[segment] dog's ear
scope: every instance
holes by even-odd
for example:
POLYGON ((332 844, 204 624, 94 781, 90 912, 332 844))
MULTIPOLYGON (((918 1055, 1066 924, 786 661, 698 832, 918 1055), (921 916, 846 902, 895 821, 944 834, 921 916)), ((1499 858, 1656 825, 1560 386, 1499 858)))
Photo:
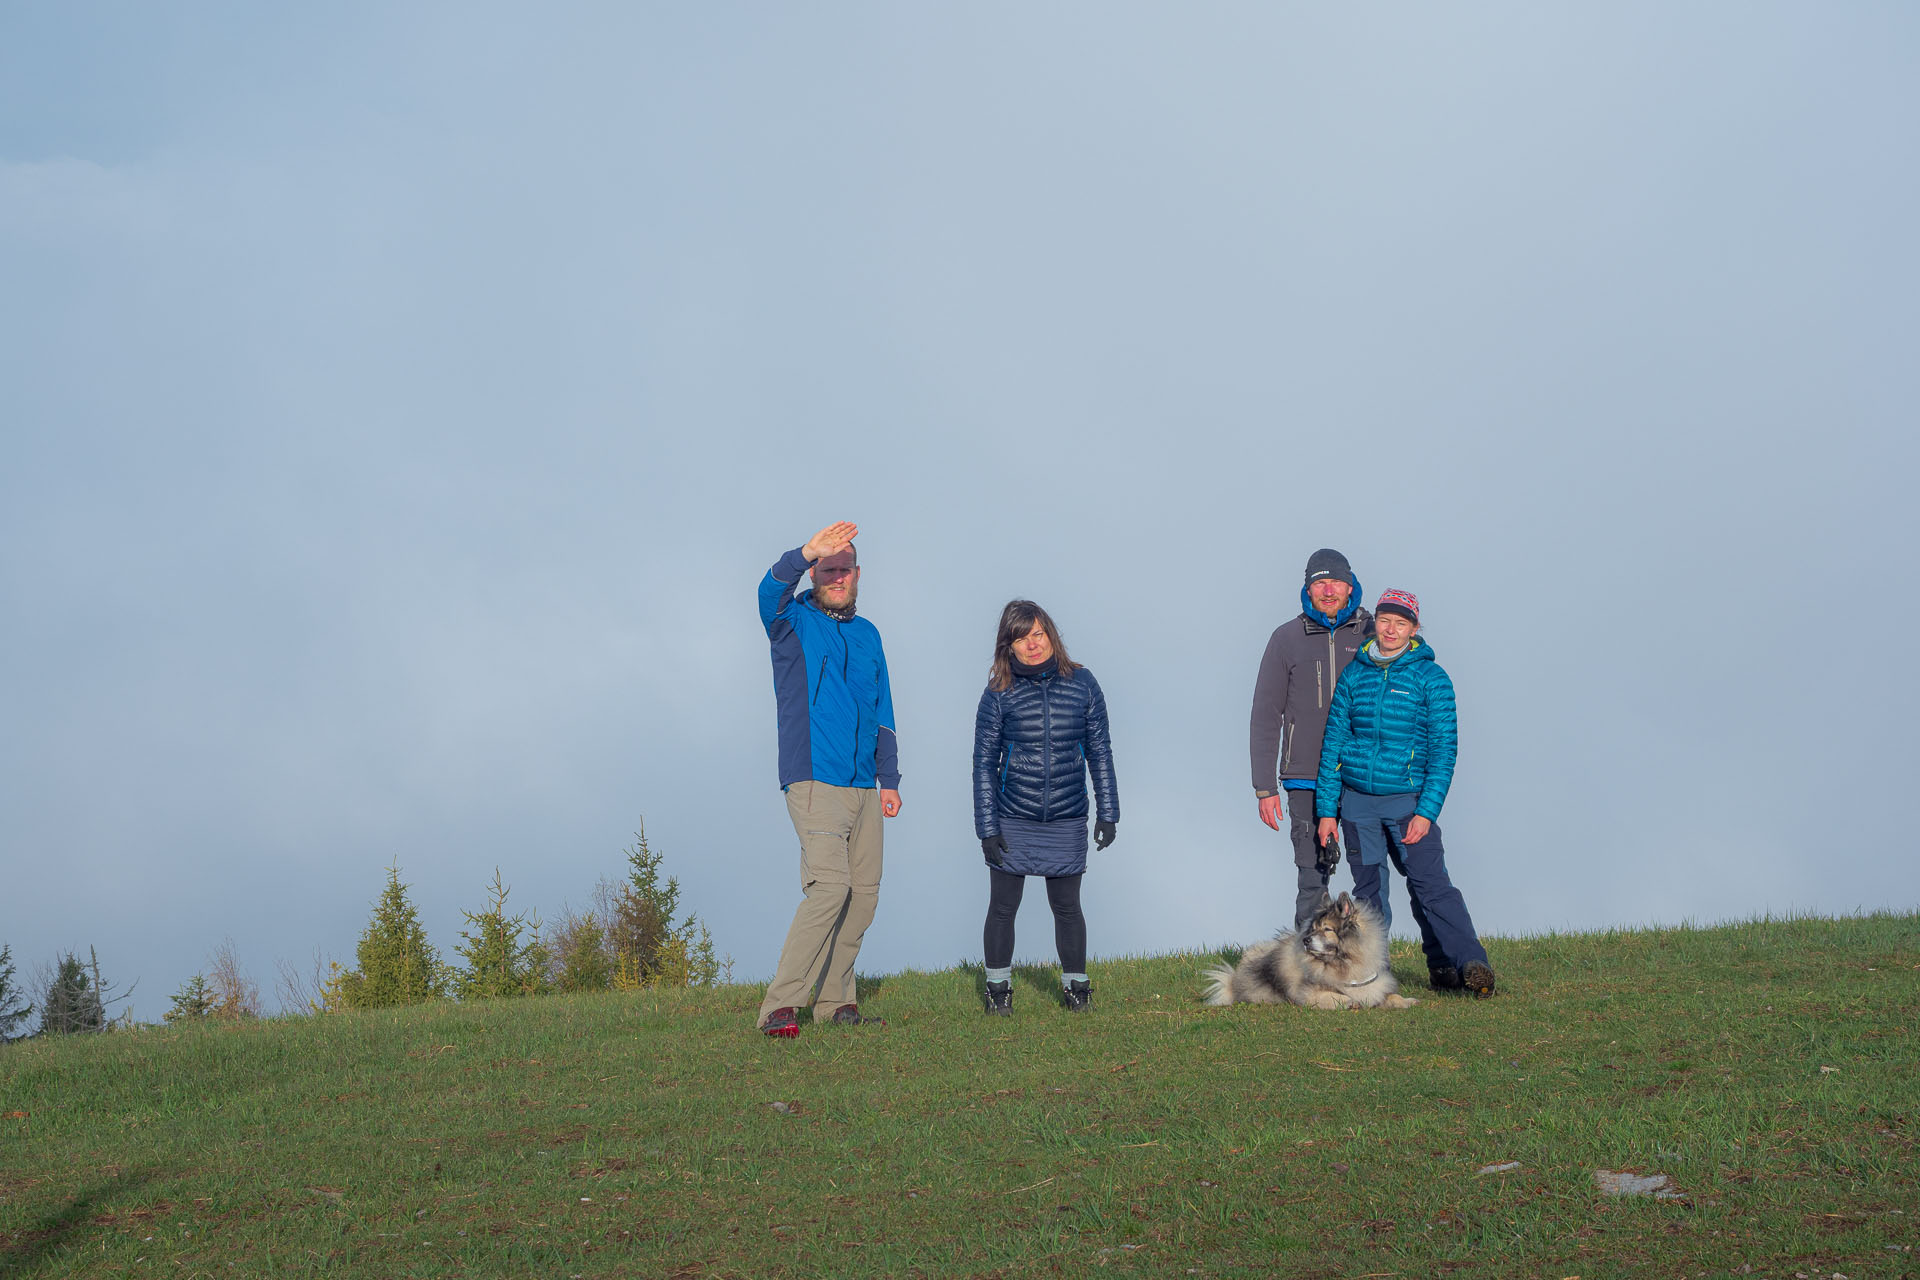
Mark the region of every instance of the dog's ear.
POLYGON ((1355 904, 1349 893, 1343 891, 1338 900, 1338 912, 1344 917, 1349 917, 1354 914, 1355 904))
POLYGON ((1323 888, 1315 908, 1316 913, 1323 912, 1333 907, 1334 902, 1328 891, 1323 888))

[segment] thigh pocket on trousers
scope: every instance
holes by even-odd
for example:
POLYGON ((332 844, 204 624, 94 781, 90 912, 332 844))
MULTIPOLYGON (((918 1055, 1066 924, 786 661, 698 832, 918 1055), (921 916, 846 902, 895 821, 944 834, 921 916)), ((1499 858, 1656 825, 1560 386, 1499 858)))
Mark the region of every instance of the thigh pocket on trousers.
POLYGON ((844 886, 850 884, 850 871, 846 837, 842 832, 809 830, 802 834, 802 874, 803 890, 817 883, 825 883, 844 886))

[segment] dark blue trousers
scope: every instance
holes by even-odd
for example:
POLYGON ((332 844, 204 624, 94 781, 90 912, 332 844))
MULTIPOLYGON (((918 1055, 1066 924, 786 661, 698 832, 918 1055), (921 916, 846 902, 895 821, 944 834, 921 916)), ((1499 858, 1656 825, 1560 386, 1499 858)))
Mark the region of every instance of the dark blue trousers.
POLYGON ((1342 792, 1340 815, 1355 883, 1354 896, 1374 907, 1389 924, 1386 869, 1389 862, 1407 879, 1412 911, 1429 969, 1448 967, 1459 969, 1474 961, 1488 963, 1488 956, 1480 943, 1462 894, 1452 883, 1445 864, 1441 830, 1436 823, 1417 844, 1404 844, 1403 834, 1407 821, 1414 816, 1417 795, 1370 796, 1348 788, 1342 792))

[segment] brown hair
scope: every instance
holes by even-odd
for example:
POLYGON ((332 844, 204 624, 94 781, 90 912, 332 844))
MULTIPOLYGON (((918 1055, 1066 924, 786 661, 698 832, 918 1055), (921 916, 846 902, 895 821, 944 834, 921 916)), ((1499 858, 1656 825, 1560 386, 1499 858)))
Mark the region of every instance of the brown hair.
POLYGON ((1005 606, 998 626, 988 688, 1001 692, 1011 687, 1014 678, 1012 649, 1015 641, 1029 634, 1037 621, 1041 625, 1052 646, 1054 659, 1059 675, 1068 676, 1080 665, 1071 661, 1054 623, 1046 611, 1033 601, 1017 598, 1005 606))

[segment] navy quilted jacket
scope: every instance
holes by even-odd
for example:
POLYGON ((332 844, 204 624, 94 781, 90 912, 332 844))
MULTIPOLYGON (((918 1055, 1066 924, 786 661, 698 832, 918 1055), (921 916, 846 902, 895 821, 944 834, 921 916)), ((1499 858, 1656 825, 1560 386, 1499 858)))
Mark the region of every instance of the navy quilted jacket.
POLYGON ((1434 659, 1433 648, 1416 635, 1405 652, 1383 669, 1374 658, 1374 641, 1369 641, 1339 676, 1329 710, 1316 789, 1316 815, 1335 817, 1343 786, 1370 795, 1418 794, 1415 812, 1431 821, 1437 820, 1452 780, 1457 754, 1458 732, 1454 690, 1449 676, 1434 659))
POLYGON ((1098 682, 1084 666, 1063 677, 1052 666, 1039 678, 1016 675, 1009 690, 984 690, 977 710, 974 752, 974 818, 979 839, 999 834, 1001 816, 1048 823, 1088 816, 1087 775, 1091 772, 1097 818, 1118 822, 1119 810, 1106 704, 1098 682))

